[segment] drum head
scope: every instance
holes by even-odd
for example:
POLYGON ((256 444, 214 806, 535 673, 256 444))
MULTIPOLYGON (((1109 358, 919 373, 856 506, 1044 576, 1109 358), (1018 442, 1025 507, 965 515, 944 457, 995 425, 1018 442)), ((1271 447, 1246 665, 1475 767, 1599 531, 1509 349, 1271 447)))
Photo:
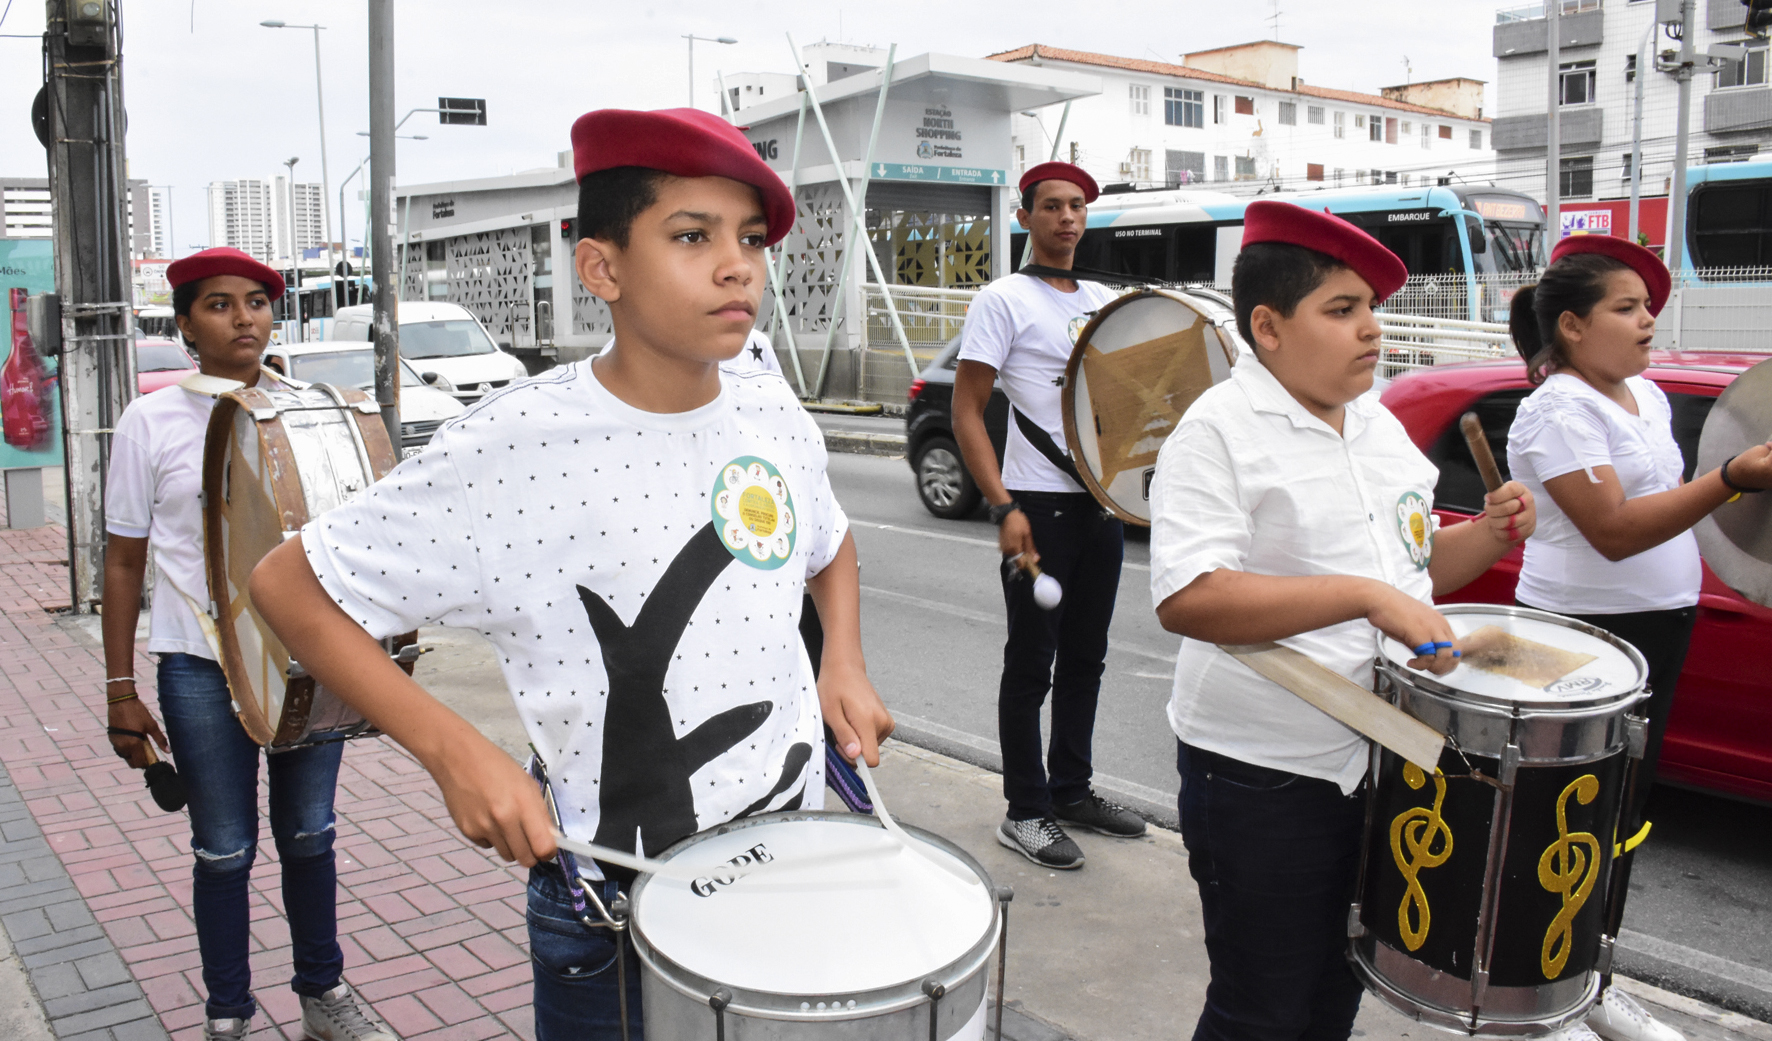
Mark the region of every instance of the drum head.
MULTIPOLYGON (((1721 580, 1741 595, 1763 606, 1772 607, 1772 493, 1747 495, 1717 508, 1693 528, 1704 559, 1721 580)), ((1772 439, 1772 360, 1757 364, 1736 378, 1719 396, 1705 423, 1699 443, 1697 473, 1707 473, 1744 450, 1772 439)))
MULTIPOLYGON (((972 885, 908 850, 892 847, 875 819, 845 813, 739 823, 691 838, 667 851, 663 858, 707 865, 710 880, 718 877, 719 866, 761 848, 781 866, 723 883, 693 883, 647 875, 634 891, 634 928, 657 954, 698 977, 748 991, 796 995, 851 995, 918 981, 959 960, 995 938, 995 898, 986 878, 972 885), (862 846, 885 847, 862 857, 795 870, 793 860, 862 846)), ((975 867, 938 846, 926 845, 925 850, 977 878, 975 867)))
POLYGON ((1532 609, 1481 604, 1439 606, 1467 654, 1457 669, 1441 677, 1405 666, 1415 653, 1390 637, 1379 637, 1379 654, 1398 674, 1416 677, 1474 701, 1542 709, 1586 707, 1626 699, 1642 690, 1647 680, 1647 667, 1640 653, 1619 638, 1575 620, 1532 609))
POLYGON ((1228 378, 1237 353, 1226 324, 1234 316, 1222 303, 1210 297, 1175 291, 1146 289, 1123 296, 1105 306, 1079 336, 1068 365, 1061 397, 1066 439, 1079 472, 1095 498, 1126 522, 1150 526, 1149 490, 1158 451, 1187 408, 1210 386, 1228 378))

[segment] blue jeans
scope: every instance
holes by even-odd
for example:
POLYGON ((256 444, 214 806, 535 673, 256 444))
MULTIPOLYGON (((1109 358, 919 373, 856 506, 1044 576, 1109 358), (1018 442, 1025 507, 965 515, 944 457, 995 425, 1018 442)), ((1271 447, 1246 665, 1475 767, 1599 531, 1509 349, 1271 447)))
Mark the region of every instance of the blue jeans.
POLYGON ((1193 1035, 1195 1041, 1348 1041, 1363 991, 1346 961, 1348 908, 1354 897, 1365 819, 1363 789, 1345 797, 1334 783, 1249 764, 1178 742, 1178 768, 1182 781, 1179 806, 1190 871, 1199 888, 1210 973, 1205 1005, 1193 1035))
MULTIPOLYGON (((187 786, 194 853, 193 910, 206 988, 208 1018, 249 1018, 255 1011, 249 968, 249 878, 256 855, 259 825, 257 787, 261 749, 246 733, 234 713, 224 674, 216 662, 190 654, 162 654, 158 667, 159 702, 176 765, 187 786)), ((344 960, 336 935, 336 888, 333 802, 343 743, 332 743, 268 755, 270 825, 280 860, 285 911, 290 926, 295 974, 291 986, 298 995, 317 997, 339 984, 344 960)))
MULTIPOLYGON (((620 1041, 620 994, 616 939, 607 928, 587 928, 578 918, 562 872, 550 862, 531 869, 527 895, 527 924, 532 958, 534 1019, 537 1041, 620 1041)), ((627 982, 630 1041, 643 1041, 640 977, 641 967, 630 940, 624 942, 627 982)), ((615 899, 620 886, 605 880, 600 893, 606 906, 615 899)), ((594 907, 588 911, 593 921, 599 920, 594 907)))
POLYGON ((1044 816, 1056 805, 1085 799, 1091 792, 1093 728, 1123 556, 1123 526, 1119 520, 1105 515, 1089 493, 1011 492, 1029 523, 1042 571, 1058 580, 1064 592, 1060 606, 1048 612, 1033 601, 1031 581, 1005 562, 1002 573, 1008 628, 998 702, 999 729, 1008 817, 1019 821, 1044 816), (1049 692, 1052 700, 1050 740, 1042 757, 1040 712, 1049 692))

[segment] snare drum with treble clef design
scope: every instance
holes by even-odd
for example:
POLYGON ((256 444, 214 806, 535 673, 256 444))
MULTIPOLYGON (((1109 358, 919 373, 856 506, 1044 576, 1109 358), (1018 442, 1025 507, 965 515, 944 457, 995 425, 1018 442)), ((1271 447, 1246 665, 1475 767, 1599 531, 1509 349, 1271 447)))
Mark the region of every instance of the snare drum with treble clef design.
POLYGON ((1636 648, 1598 628, 1546 612, 1493 605, 1453 605, 1440 608, 1464 646, 1461 666, 1439 678, 1407 667, 1414 651, 1381 637, 1377 665, 1379 693, 1448 736, 1447 750, 1433 776, 1376 746, 1360 883, 1349 918, 1350 958, 1364 984, 1399 1012, 1437 1027, 1483 1036, 1534 1035, 1557 1029, 1585 1015, 1599 994, 1599 979, 1609 966, 1612 938, 1603 935, 1607 877, 1616 847, 1621 797, 1631 758, 1642 753, 1643 724, 1628 711, 1645 697, 1646 665, 1636 648))

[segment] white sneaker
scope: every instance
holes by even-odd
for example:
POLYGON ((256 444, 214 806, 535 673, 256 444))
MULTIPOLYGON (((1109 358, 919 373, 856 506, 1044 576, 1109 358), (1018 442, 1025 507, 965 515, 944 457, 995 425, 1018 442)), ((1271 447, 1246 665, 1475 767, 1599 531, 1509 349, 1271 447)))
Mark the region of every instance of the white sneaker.
POLYGON ((1589 1014, 1586 1021, 1605 1041, 1686 1041, 1681 1033, 1656 1019, 1634 999, 1616 986, 1609 986, 1589 1014))
POLYGON ((1602 1041, 1599 1035, 1584 1022, 1577 1022, 1544 1037, 1541 1041, 1602 1041))
POLYGON ((367 1014, 349 985, 341 981, 337 986, 320 997, 301 997, 302 1026, 307 1038, 316 1041, 400 1041, 390 1030, 367 1014))

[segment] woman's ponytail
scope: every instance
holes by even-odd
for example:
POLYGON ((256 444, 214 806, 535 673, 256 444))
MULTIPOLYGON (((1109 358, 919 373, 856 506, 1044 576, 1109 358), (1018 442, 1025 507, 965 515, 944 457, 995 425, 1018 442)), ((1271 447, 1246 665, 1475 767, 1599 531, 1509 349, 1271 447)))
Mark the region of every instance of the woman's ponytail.
POLYGON ((1544 343, 1540 334, 1534 307, 1538 285, 1534 283, 1523 286, 1516 291, 1511 302, 1508 325, 1513 342, 1520 356, 1527 364, 1529 377, 1534 368, 1534 358, 1543 351, 1544 343))

